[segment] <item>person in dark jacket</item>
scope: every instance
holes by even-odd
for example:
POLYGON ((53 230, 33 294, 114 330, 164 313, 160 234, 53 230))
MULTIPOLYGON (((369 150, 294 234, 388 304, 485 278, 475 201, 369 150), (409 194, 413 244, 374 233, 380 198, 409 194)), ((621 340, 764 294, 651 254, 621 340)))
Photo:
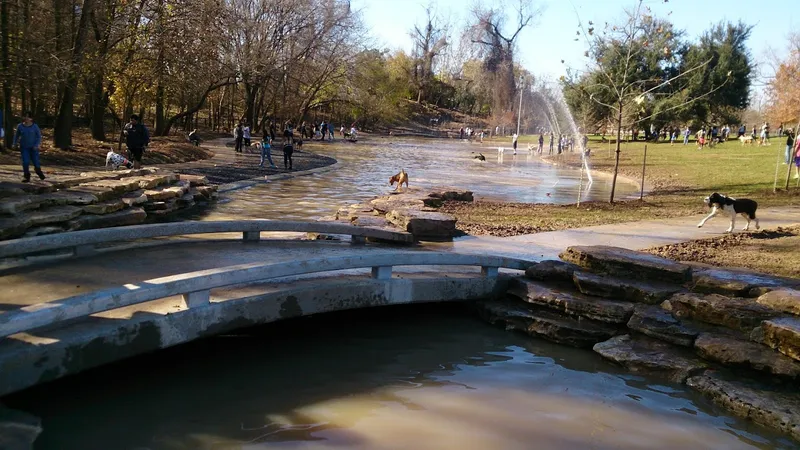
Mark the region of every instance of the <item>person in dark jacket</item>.
POLYGON ((242 153, 243 149, 244 141, 244 132, 242 123, 240 122, 236 127, 234 131, 235 145, 235 152, 242 153))
POLYGON ((33 121, 32 114, 28 112, 23 115, 23 122, 18 125, 15 132, 13 140, 13 148, 20 148, 24 178, 22 182, 30 182, 30 174, 29 167, 31 163, 34 165, 35 172, 42 181, 46 178, 41 169, 39 159, 39 149, 42 141, 42 137, 40 129, 33 121))
POLYGON ((125 127, 123 131, 126 138, 126 145, 131 158, 134 162, 134 169, 141 168, 142 157, 150 141, 149 132, 145 125, 141 123, 138 115, 134 114, 130 116, 130 121, 125 127))

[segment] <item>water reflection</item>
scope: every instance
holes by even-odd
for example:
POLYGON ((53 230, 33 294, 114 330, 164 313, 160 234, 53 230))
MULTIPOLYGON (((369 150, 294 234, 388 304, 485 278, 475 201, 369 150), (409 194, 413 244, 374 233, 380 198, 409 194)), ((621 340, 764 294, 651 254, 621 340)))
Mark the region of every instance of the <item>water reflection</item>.
MULTIPOLYGON (((335 157, 341 163, 336 170, 287 180, 279 180, 224 194, 217 205, 195 217, 210 220, 230 218, 260 218, 294 220, 313 219, 334 213, 341 206, 371 198, 389 191, 388 178, 403 168, 410 173, 410 186, 419 187, 448 186, 471 190, 480 198, 515 202, 572 203, 577 201, 581 174, 576 170, 556 168, 524 150, 515 155, 508 153, 498 154, 496 149, 454 140, 405 140, 386 137, 356 143, 328 142, 307 146, 309 150, 335 157), (473 152, 484 152, 487 162, 475 161, 473 152)), ((606 177, 594 176, 594 182, 587 188, 587 177, 583 176, 582 201, 607 199, 611 181, 606 177)), ((617 187, 617 196, 621 198, 637 193, 636 186, 620 181, 617 187)))
POLYGON ((289 321, 235 335, 222 336, 71 377, 6 399, 9 406, 41 416, 44 429, 36 449, 235 449, 260 448, 467 449, 569 449, 573 448, 676 449, 790 448, 792 443, 725 415, 683 387, 656 383, 646 378, 624 374, 589 351, 572 349, 530 339, 485 325, 451 306, 376 309, 289 321))

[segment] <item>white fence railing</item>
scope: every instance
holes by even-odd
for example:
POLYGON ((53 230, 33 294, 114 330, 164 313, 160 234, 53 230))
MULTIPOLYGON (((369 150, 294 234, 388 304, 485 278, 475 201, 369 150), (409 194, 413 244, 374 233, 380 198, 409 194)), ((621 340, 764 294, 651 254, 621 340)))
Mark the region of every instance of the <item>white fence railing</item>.
POLYGON ((259 241, 261 232, 308 232, 351 236, 354 243, 361 243, 370 238, 402 243, 413 243, 413 236, 409 233, 376 228, 362 227, 339 223, 319 222, 256 220, 244 221, 195 221, 127 226, 60 233, 34 237, 0 241, 0 258, 20 256, 52 250, 71 249, 75 257, 94 253, 96 244, 113 243, 148 238, 200 234, 241 232, 244 241, 259 241))
POLYGON ((528 261, 503 257, 420 251, 407 251, 288 261, 266 264, 247 264, 199 271, 152 279, 71 297, 51 302, 32 305, 0 314, 0 338, 110 310, 182 294, 184 302, 189 309, 208 306, 212 289, 298 275, 353 269, 372 268, 372 277, 381 280, 391 279, 393 266, 479 266, 484 277, 497 278, 499 268, 523 270, 534 263, 528 261))

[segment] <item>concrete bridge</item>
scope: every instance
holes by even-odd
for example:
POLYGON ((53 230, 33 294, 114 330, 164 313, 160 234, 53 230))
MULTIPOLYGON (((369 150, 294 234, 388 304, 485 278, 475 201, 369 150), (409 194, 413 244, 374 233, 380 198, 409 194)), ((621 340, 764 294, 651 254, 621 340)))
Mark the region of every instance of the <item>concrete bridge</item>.
POLYGON ((256 221, 190 222, 136 226, 58 234, 0 242, 0 258, 5 258, 0 275, 0 396, 110 362, 224 332, 283 319, 340 310, 411 303, 474 300, 494 297, 505 293, 507 278, 499 269, 523 270, 532 263, 522 259, 431 251, 412 245, 406 233, 323 222, 256 221), (303 233, 311 232, 344 237, 341 241, 294 241, 262 239, 262 232, 303 233), (404 247, 369 244, 371 240, 399 243, 404 247))

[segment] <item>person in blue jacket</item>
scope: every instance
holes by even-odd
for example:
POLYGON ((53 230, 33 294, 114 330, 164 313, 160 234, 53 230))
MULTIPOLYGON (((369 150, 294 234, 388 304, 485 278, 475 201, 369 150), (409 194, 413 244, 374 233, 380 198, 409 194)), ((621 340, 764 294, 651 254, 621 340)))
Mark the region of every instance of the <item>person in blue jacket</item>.
POLYGON ((41 169, 39 157, 39 151, 42 139, 41 131, 38 126, 33 121, 32 115, 29 111, 23 114, 23 121, 17 126, 14 137, 13 144, 13 148, 19 148, 21 154, 23 173, 24 177, 22 182, 30 182, 30 174, 29 167, 32 162, 35 171, 41 180, 45 180, 45 176, 41 169))

